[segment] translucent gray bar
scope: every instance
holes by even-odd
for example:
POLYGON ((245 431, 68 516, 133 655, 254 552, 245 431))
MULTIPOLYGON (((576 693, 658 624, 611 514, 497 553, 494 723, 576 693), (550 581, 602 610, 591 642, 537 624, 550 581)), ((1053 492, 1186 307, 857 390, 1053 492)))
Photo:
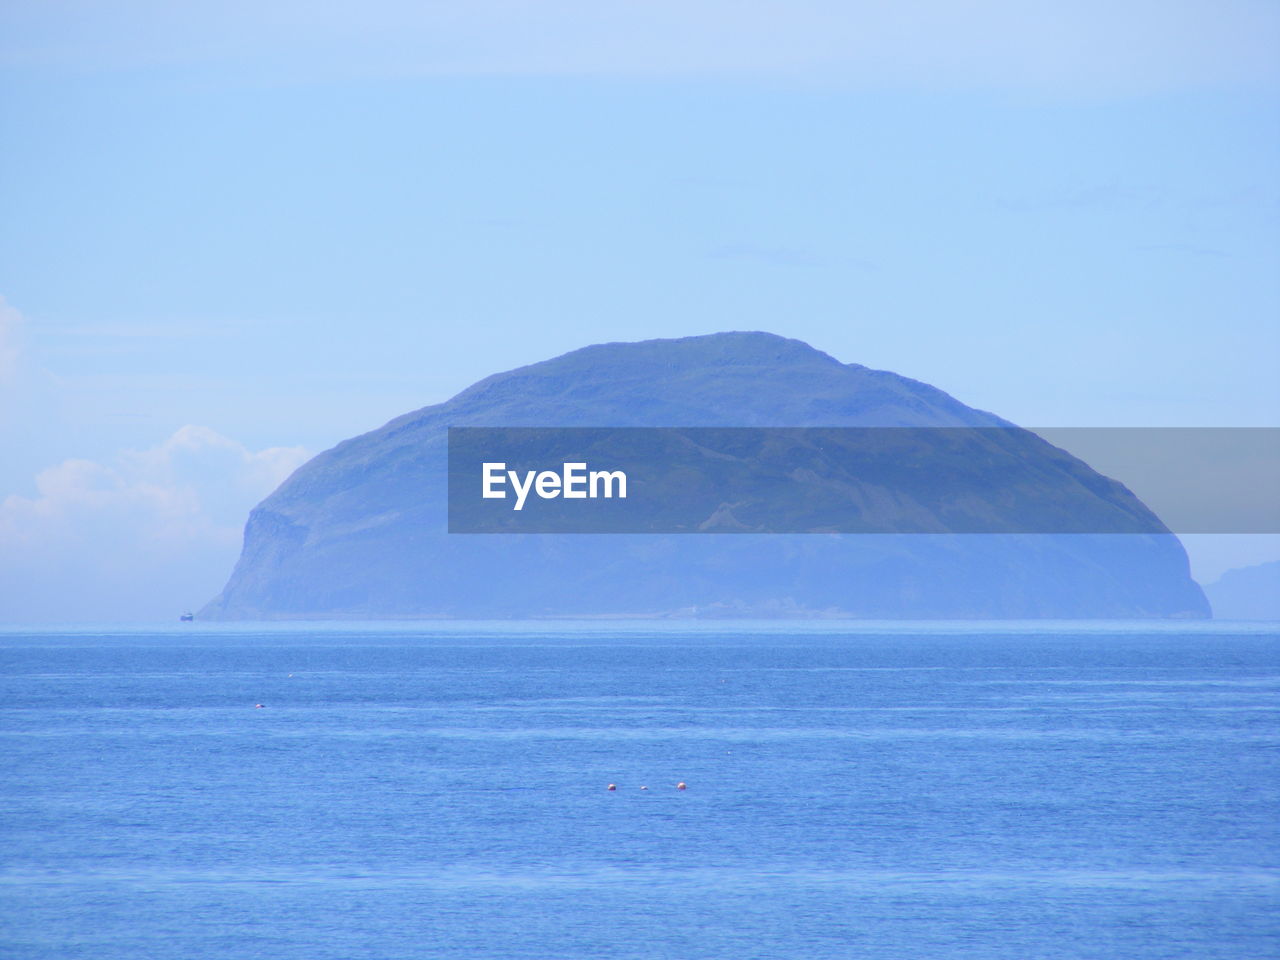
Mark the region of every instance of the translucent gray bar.
POLYGON ((1280 428, 1047 428, 1034 431, 1017 427, 569 428, 461 428, 449 429, 449 529, 451 533, 1005 533, 1051 534, 1280 533, 1280 428))

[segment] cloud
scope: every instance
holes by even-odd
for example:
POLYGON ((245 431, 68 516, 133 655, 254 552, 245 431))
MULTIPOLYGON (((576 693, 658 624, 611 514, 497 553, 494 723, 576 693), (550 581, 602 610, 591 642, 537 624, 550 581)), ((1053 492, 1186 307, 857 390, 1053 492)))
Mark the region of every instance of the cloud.
POLYGON ((159 445, 145 450, 123 450, 106 463, 72 458, 38 474, 35 497, 9 495, 0 504, 0 620, 10 621, 166 619, 213 596, 226 578, 239 551, 243 523, 250 509, 309 457, 301 447, 277 447, 254 452, 206 427, 185 426, 159 445))
POLYGON ((134 0, 102 5, 92 0, 11 0, 0 24, 0 63, 78 69, 227 65, 294 78, 338 74, 681 76, 766 76, 832 80, 866 86, 1031 88, 1044 90, 1141 93, 1173 88, 1278 84, 1280 61, 1273 53, 1280 33, 1280 6, 1267 0, 955 0, 478 0, 389 0, 320 4, 295 0, 197 0, 181 4, 134 0))

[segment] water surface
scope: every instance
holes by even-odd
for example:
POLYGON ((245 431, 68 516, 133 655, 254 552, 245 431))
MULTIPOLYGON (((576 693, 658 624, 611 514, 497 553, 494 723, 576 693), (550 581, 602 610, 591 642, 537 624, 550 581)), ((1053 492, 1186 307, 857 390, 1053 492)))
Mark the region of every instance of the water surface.
POLYGON ((0 631, 0 956, 18 958, 276 958, 805 958, 1259 958, 1280 956, 1280 640, 1275 625, 1206 623, 933 624, 547 623, 180 625, 163 629, 86 628, 0 631))

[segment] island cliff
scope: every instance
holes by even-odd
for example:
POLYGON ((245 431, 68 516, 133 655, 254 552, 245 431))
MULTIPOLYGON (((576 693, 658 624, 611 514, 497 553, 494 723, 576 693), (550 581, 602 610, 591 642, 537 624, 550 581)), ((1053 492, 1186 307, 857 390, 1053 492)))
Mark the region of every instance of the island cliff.
MULTIPOLYGON (((869 617, 873 618, 1204 617, 1209 609, 1172 534, 763 535, 451 535, 446 532, 446 438, 448 426, 716 426, 1010 427, 1006 420, 966 406, 938 389, 894 374, 841 362, 803 343, 764 333, 728 333, 680 339, 597 345, 482 380, 447 402, 404 415, 367 434, 345 441, 304 465, 249 515, 242 554, 223 592, 199 613, 209 619, 619 616, 869 617)), ((1127 490, 1045 444, 1042 482, 1073 484, 1072 495, 1097 498, 1130 512, 1146 510, 1127 490)))

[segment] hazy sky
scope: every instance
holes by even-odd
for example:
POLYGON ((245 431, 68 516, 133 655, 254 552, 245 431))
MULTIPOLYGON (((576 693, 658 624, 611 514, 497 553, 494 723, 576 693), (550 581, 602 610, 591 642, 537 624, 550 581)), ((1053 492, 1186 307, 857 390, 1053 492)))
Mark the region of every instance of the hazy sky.
MULTIPOLYGON (((230 571, 246 511, 308 454, 455 392, 484 375, 595 342, 751 328, 799 337, 839 358, 916 377, 1025 425, 1280 425, 1280 4, 1265 2, 747 2, 192 3, 8 1, 0 15, 0 619, 162 616, 209 599, 230 571)), ((1219 542, 1189 541, 1200 576, 1280 554, 1276 540, 1219 542)))

